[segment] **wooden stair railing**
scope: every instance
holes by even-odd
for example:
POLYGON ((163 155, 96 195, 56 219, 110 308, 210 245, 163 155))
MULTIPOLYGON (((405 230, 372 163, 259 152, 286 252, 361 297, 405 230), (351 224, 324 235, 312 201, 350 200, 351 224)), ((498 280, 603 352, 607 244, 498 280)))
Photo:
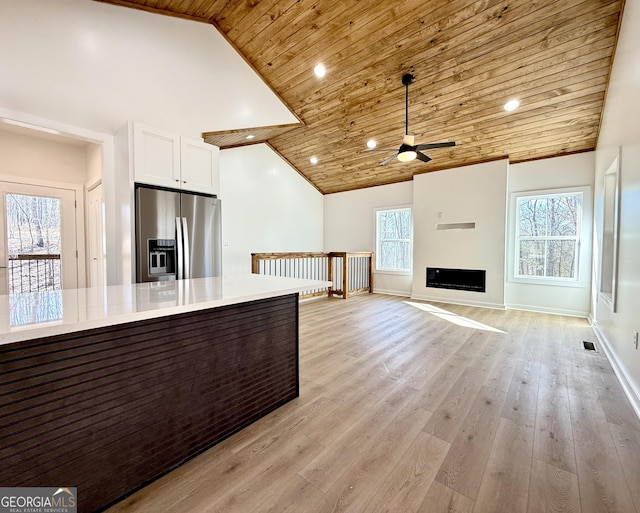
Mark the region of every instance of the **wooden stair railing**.
POLYGON ((332 281, 333 285, 328 288, 310 290, 301 294, 300 298, 306 298, 327 295, 331 297, 336 295, 345 299, 349 296, 373 291, 373 252, 280 252, 278 253, 252 253, 252 273, 277 276, 313 279, 332 281))

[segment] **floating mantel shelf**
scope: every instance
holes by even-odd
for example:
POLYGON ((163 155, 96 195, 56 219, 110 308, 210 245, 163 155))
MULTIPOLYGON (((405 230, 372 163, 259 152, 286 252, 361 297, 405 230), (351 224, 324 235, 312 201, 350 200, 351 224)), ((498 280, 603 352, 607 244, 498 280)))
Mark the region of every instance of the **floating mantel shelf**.
POLYGON ((475 229, 475 222, 468 223, 444 223, 436 225, 436 230, 445 230, 468 229, 475 229))

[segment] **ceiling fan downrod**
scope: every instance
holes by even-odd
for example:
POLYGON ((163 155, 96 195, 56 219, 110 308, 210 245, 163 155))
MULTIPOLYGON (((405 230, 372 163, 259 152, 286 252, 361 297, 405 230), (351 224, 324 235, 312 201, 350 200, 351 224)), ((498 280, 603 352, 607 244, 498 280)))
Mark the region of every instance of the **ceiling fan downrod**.
POLYGON ((402 78, 402 82, 405 86, 405 135, 409 135, 408 126, 408 114, 409 102, 408 98, 409 90, 409 86, 414 80, 414 76, 411 74, 405 74, 402 78))

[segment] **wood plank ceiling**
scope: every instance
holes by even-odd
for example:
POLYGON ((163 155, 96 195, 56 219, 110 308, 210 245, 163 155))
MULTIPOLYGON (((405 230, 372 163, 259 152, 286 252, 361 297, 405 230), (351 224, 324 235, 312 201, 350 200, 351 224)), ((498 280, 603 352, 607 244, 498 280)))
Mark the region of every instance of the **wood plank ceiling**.
POLYGON ((226 147, 265 140, 323 194, 410 180, 414 174, 505 158, 513 163, 592 150, 596 144, 624 0, 270 0, 101 0, 106 2, 211 23, 220 30, 304 124, 299 127, 272 127, 250 141, 245 138, 252 130, 204 134, 206 140, 226 147), (405 90, 400 78, 409 71, 416 79, 409 89, 409 132, 416 135, 416 143, 455 141, 456 147, 426 151, 433 161, 379 164, 388 154, 366 151, 366 141, 376 139, 379 148, 399 148, 405 128, 405 90), (502 104, 514 97, 520 101, 519 109, 506 113, 502 104), (313 67, 322 62, 328 71, 322 80, 314 76, 313 67), (314 166, 309 160, 313 155, 319 160, 314 166))

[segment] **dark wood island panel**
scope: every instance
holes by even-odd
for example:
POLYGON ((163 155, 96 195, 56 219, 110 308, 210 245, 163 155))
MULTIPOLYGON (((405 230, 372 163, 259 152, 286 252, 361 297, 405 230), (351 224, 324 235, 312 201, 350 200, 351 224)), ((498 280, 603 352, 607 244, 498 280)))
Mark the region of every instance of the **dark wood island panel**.
POLYGON ((298 359, 298 293, 283 296, 44 338, 0 345, 0 486, 74 486, 78 488, 78 511, 84 513, 99 511, 297 396, 299 392, 298 359))

